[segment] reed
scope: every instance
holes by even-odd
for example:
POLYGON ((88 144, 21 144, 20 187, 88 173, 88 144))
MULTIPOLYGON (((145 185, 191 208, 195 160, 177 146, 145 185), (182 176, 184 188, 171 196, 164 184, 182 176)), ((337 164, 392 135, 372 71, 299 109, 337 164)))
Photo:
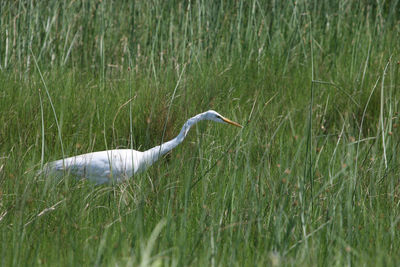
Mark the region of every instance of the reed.
POLYGON ((400 30, 398 1, 351 1, 336 3, 329 1, 177 1, 32 1, 0 1, 0 238, 0 265, 106 265, 237 266, 292 265, 296 266, 325 265, 388 266, 400 263, 399 152, 398 114, 400 97, 399 70, 400 30), (245 126, 242 131, 204 123, 197 125, 182 144, 146 172, 116 186, 96 186, 86 181, 76 181, 72 176, 55 182, 38 173, 42 163, 68 156, 105 149, 122 148, 147 149, 175 136, 188 116, 212 108, 245 126))

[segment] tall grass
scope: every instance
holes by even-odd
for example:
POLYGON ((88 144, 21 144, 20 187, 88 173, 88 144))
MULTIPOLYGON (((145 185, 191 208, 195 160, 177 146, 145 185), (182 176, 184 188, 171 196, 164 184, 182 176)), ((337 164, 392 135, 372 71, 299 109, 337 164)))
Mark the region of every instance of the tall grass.
POLYGON ((352 1, 336 3, 329 1, 186 1, 90 1, 0 1, 0 254, 0 265, 208 265, 367 265, 378 266, 397 265, 400 260, 399 157, 399 50, 400 30, 398 1, 352 1), (95 186, 84 180, 66 179, 53 181, 38 173, 42 163, 67 156, 105 149, 122 148, 147 149, 175 136, 186 119, 209 108, 245 125, 242 131, 211 122, 197 125, 182 144, 148 170, 117 186, 95 186))

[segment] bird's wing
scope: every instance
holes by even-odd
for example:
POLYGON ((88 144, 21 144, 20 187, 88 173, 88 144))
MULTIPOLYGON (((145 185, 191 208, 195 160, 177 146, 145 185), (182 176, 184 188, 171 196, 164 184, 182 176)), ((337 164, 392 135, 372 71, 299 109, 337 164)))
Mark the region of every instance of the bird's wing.
POLYGON ((53 172, 59 173, 64 172, 80 178, 86 178, 90 180, 95 180, 95 182, 102 183, 107 182, 107 178, 110 173, 110 166, 107 158, 97 153, 90 153, 81 155, 67 158, 55 161, 50 164, 49 169, 53 172))

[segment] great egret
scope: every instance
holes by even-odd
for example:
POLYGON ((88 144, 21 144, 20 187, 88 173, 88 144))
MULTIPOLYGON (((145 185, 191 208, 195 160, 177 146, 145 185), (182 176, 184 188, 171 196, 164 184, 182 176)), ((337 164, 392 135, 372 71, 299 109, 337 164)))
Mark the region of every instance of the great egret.
POLYGON ((113 182, 120 182, 131 177, 135 173, 143 171, 155 162, 163 155, 174 148, 184 140, 191 126, 202 120, 211 120, 217 122, 230 124, 239 127, 243 126, 226 118, 212 110, 210 110, 193 117, 186 121, 181 130, 178 136, 171 140, 160 145, 143 152, 130 149, 119 149, 95 152, 80 155, 54 161, 49 163, 44 166, 45 173, 61 174, 65 172, 73 175, 79 178, 86 178, 98 184, 113 182))

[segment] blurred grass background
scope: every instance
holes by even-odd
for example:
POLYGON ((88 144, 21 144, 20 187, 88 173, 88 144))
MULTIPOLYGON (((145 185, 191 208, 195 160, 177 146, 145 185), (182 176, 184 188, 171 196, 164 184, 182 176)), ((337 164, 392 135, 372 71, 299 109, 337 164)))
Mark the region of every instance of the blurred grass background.
POLYGON ((340 265, 386 266, 399 264, 400 195, 399 174, 399 58, 400 38, 399 1, 248 1, 1 1, 0 7, 0 265, 171 265, 175 266, 234 265, 340 265), (44 162, 87 152, 115 148, 147 149, 175 136, 188 118, 210 108, 246 126, 241 130, 210 123, 201 123, 192 129, 187 140, 149 170, 118 186, 94 186, 88 182, 69 179, 54 184, 36 172, 44 162))

